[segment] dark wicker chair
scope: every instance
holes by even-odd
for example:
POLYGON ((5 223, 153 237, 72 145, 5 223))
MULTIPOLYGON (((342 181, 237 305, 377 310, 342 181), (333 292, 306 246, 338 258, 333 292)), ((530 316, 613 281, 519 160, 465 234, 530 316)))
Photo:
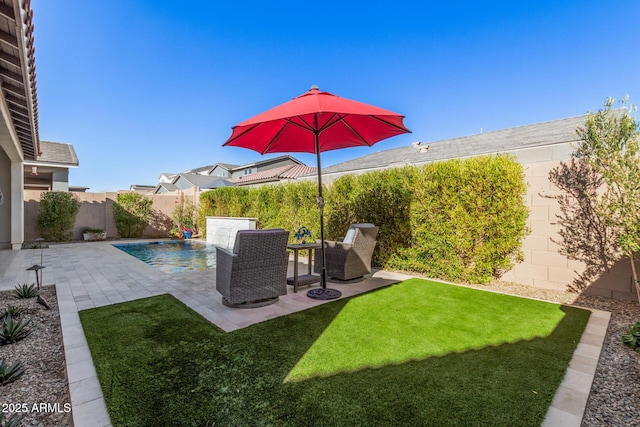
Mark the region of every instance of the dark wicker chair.
MULTIPOLYGON (((333 279, 344 281, 352 281, 361 280, 362 276, 371 273, 371 260, 376 243, 376 237, 378 232, 378 228, 372 224, 363 223, 361 224, 352 224, 349 229, 346 236, 338 241, 325 241, 325 254, 326 260, 327 276, 333 279)), ((321 273, 322 262, 320 249, 315 251, 314 270, 317 273, 321 273)))
POLYGON ((233 252, 223 248, 217 248, 216 271, 216 288, 223 297, 223 303, 229 306, 242 308, 258 307, 274 303, 278 300, 279 296, 287 294, 287 270, 289 254, 286 248, 288 240, 289 232, 282 229, 269 229, 267 230, 241 230, 237 233, 233 252))

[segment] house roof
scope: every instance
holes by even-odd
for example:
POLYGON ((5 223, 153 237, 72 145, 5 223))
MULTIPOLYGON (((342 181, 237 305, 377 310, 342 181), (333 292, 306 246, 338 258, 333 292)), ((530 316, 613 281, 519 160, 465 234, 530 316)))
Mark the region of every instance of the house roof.
POLYGON ((211 167, 209 171, 210 172, 216 167, 218 166, 228 171, 230 171, 236 168, 240 167, 240 165, 225 163, 217 163, 212 166, 211 167))
POLYGON ((191 173, 198 174, 202 172, 207 172, 211 170, 214 166, 215 165, 205 165, 207 166, 203 166, 185 171, 182 173, 191 173))
POLYGON ((280 156, 259 161, 258 162, 250 163, 234 167, 233 169, 234 171, 244 169, 248 167, 257 167, 262 166, 266 164, 272 163, 276 163, 285 160, 290 160, 299 165, 303 165, 303 163, 295 158, 289 155, 280 156))
POLYGON ((37 158, 38 162, 42 162, 62 164, 66 164, 72 166, 78 166, 79 161, 73 146, 71 144, 46 141, 40 141, 41 155, 37 158))
POLYGON ((308 174, 316 171, 316 168, 310 167, 303 164, 295 164, 293 165, 287 165, 262 171, 236 178, 230 179, 228 181, 239 185, 248 184, 253 184, 261 182, 268 182, 283 179, 294 179, 300 176, 308 174))
POLYGON ((236 186, 237 184, 233 182, 232 183, 230 179, 226 179, 221 177, 217 177, 217 178, 210 182, 206 184, 201 185, 200 188, 203 189, 214 189, 222 187, 232 186, 236 186))
POLYGON ((191 173, 181 173, 176 176, 171 183, 175 183, 181 178, 185 180, 195 186, 202 187, 207 185, 219 179, 219 177, 214 177, 207 175, 203 175, 191 173))
POLYGON ((426 143, 414 143, 408 146, 375 152, 365 156, 337 164, 323 169, 323 174, 338 173, 359 170, 373 169, 395 165, 419 164, 448 159, 498 153, 504 153, 522 149, 573 142, 579 139, 576 133, 577 126, 584 125, 586 116, 582 115, 558 120, 455 138, 426 143))
POLYGON ((35 61, 33 13, 29 1, 9 0, 0 0, 0 60, 0 71, 1 89, 11 116, 11 120, 25 159, 30 160, 37 160, 40 153, 38 123, 38 108, 35 61))
POLYGON ((164 188, 166 191, 170 192, 175 191, 180 189, 174 184, 166 182, 162 182, 164 183, 159 183, 156 187, 154 193, 158 193, 160 189, 160 188, 164 188))

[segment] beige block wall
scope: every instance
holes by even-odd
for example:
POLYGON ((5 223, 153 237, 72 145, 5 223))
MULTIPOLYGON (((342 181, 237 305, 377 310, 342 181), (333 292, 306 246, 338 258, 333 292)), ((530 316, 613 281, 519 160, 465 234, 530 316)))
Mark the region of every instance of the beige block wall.
MULTIPOLYGON (((527 183, 529 187, 525 199, 530 211, 528 222, 530 233, 523 241, 524 260, 502 276, 504 280, 546 289, 565 290, 585 268, 582 263, 572 260, 558 253, 560 238, 556 215, 561 211, 555 199, 547 197, 561 194, 560 190, 551 184, 548 177, 550 171, 561 163, 558 160, 523 164, 527 183)), ((608 272, 603 274, 586 289, 584 293, 618 299, 637 300, 631 277, 631 269, 628 261, 621 260, 608 272)))
MULTIPOLYGON (((114 192, 104 193, 87 193, 79 192, 74 194, 79 198, 81 205, 73 231, 73 240, 82 240, 82 230, 86 228, 98 228, 106 230, 108 239, 118 237, 117 231, 113 217, 113 206, 118 194, 114 192)), ((150 223, 145 230, 143 237, 151 238, 162 237, 168 237, 173 224, 171 219, 174 208, 186 198, 193 200, 193 195, 173 194, 171 195, 149 195, 153 202, 152 209, 152 215, 150 223)), ((36 226, 37 214, 41 191, 35 190, 25 190, 24 202, 25 206, 25 241, 33 241, 39 237, 36 226)))

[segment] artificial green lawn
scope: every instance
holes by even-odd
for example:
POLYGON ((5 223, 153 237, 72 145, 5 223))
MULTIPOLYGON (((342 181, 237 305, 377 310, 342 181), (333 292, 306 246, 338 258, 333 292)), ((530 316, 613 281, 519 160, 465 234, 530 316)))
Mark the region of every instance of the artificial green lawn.
POLYGON ((113 426, 342 426, 456 425, 463 426, 538 426, 542 422, 590 314, 586 310, 417 279, 413 279, 369 293, 329 303, 226 334, 171 296, 165 295, 83 311, 80 315, 113 426))

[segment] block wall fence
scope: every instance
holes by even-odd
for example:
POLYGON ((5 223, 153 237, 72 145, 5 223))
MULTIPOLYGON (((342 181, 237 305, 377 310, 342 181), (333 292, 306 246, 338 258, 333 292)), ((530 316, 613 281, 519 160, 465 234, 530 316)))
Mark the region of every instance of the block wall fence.
MULTIPOLYGON (((560 213, 559 207, 555 199, 547 197, 561 194, 560 190, 551 184, 548 177, 551 170, 560 164, 560 160, 544 161, 522 162, 529 191, 526 195, 526 203, 530 210, 528 222, 530 233, 523 241, 524 260, 502 276, 502 280, 551 290, 565 290, 585 268, 584 264, 571 260, 558 252, 560 238, 556 215, 560 213)), ((118 193, 75 193, 82 203, 73 232, 73 239, 82 240, 82 229, 88 227, 105 229, 108 237, 116 237, 117 233, 113 219, 112 208, 118 193)), ((623 259, 612 266, 610 271, 602 274, 584 290, 585 294, 594 295, 623 300, 638 300, 633 284, 629 260, 623 259)), ((144 238, 166 237, 172 226, 171 216, 174 208, 187 197, 197 206, 198 202, 196 194, 173 193, 165 195, 151 195, 153 202, 153 219, 150 226, 144 231, 144 238)), ((33 190, 25 190, 25 241, 33 241, 38 237, 36 229, 36 215, 41 192, 33 190)))
MULTIPOLYGON (((548 180, 549 172, 561 163, 558 161, 542 162, 523 164, 528 188, 526 203, 530 210, 528 222, 530 233, 523 241, 524 260, 502 276, 503 280, 545 289, 564 290, 586 268, 583 263, 569 259, 559 253, 560 227, 557 223, 557 216, 560 212, 559 206, 556 200, 545 196, 555 196, 563 193, 548 180)), ((625 300, 637 300, 632 278, 630 262, 625 258, 614 264, 609 272, 604 273, 584 290, 585 294, 625 300)))
MULTIPOLYGON (((108 238, 118 237, 117 231, 113 217, 113 205, 116 201, 117 193, 113 192, 101 193, 76 192, 75 194, 82 203, 76 219, 72 239, 77 240, 82 240, 82 231, 86 228, 99 228, 105 230, 108 238)), ((173 225, 171 219, 174 208, 186 199, 193 201, 195 196, 184 194, 160 195, 147 195, 153 200, 152 211, 152 218, 149 226, 145 229, 143 237, 150 238, 167 237, 173 225)), ((39 237, 36 227, 37 214, 41 192, 37 190, 25 190, 24 194, 25 234, 24 241, 33 241, 39 237)))

